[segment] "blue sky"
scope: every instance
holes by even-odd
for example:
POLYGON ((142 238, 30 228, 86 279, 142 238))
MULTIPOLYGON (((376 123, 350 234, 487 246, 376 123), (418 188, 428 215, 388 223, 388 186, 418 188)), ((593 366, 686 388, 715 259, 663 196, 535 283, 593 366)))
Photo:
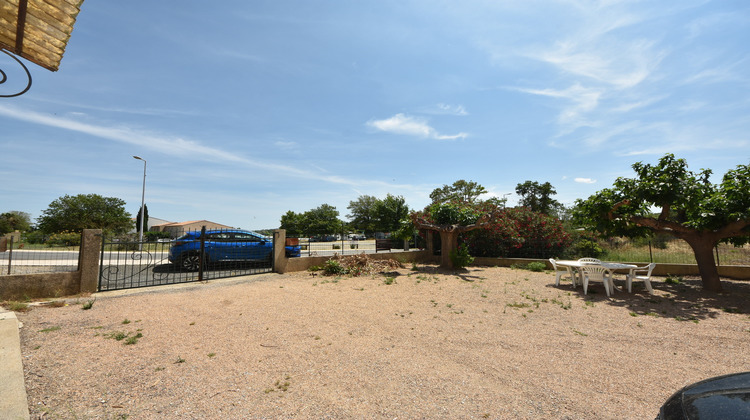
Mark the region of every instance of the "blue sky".
MULTIPOLYGON (((19 209, 37 217, 58 196, 95 193, 122 199, 133 216, 140 207, 143 163, 132 158, 135 154, 147 159, 146 201, 150 216, 176 221, 205 219, 247 229, 274 228, 285 211, 303 212, 327 202, 336 207, 345 221, 349 202, 363 195, 402 195, 413 210, 427 206, 431 190, 460 179, 477 181, 498 197, 511 192, 525 180, 552 183, 564 205, 610 186, 618 176, 632 176, 631 164, 638 161, 653 163, 669 152, 687 160, 692 170, 711 168, 718 177, 750 159, 750 7, 747 1, 434 1, 227 1, 207 3, 200 1, 87 1, 83 5, 58 73, 30 65, 34 82, 30 92, 14 99, 0 99, 0 212, 19 209)), ((0 67, 10 73, 13 64, 0 56, 0 67)))

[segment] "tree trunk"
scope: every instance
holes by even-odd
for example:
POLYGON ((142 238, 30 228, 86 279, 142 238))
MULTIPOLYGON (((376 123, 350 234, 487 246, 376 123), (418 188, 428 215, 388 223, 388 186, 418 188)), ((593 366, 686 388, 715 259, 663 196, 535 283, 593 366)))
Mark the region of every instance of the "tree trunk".
POLYGON ((685 239, 693 250, 701 277, 704 289, 713 292, 721 292, 722 288, 713 252, 715 243, 711 238, 687 238, 685 239))
POLYGON ((444 269, 450 270, 454 269, 454 266, 450 256, 452 252, 456 252, 458 247, 458 239, 459 231, 439 231, 440 235, 441 243, 441 262, 440 267, 444 269))

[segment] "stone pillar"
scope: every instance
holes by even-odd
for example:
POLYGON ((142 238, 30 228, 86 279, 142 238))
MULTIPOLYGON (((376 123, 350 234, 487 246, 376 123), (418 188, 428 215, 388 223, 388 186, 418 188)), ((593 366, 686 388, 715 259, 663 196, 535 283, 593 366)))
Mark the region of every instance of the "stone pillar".
POLYGON ((434 254, 434 244, 433 237, 434 231, 432 230, 427 230, 425 239, 426 247, 429 256, 433 256, 434 254))
POLYGON ((102 229, 84 229, 82 233, 81 243, 79 255, 79 271, 81 272, 80 293, 92 293, 97 291, 98 287, 100 261, 101 257, 102 237, 102 229))
POLYGON ((273 231, 274 245, 274 264, 273 271, 277 273, 283 273, 285 272, 288 260, 285 253, 286 233, 286 229, 278 229, 273 231))

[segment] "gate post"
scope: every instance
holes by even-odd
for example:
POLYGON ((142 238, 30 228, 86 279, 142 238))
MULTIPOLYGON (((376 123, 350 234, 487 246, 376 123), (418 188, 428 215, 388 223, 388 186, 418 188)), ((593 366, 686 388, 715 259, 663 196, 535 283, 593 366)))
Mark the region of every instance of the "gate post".
POLYGON ((434 250, 433 235, 434 231, 430 230, 426 230, 425 244, 426 242, 425 247, 427 251, 430 256, 434 255, 434 250))
POLYGON ((81 274, 80 281, 80 292, 85 293, 92 293, 98 290, 100 255, 102 251, 102 229, 84 229, 81 236, 81 242, 79 254, 79 263, 78 268, 81 274))
POLYGON ((287 263, 287 259, 285 251, 286 237, 286 229, 277 229, 273 231, 273 270, 274 272, 283 274, 286 270, 287 263))

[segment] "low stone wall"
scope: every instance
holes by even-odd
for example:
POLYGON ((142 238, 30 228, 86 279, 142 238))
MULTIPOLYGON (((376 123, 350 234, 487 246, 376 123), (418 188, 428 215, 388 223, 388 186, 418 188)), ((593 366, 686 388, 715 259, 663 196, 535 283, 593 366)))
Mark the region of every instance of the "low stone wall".
POLYGON ((99 267, 101 247, 101 230, 95 229, 83 230, 79 256, 78 270, 73 272, 24 274, 0 276, 0 300, 18 300, 51 298, 96 292, 98 284, 99 267))
MULTIPOLYGON (((435 262, 430 259, 427 251, 397 251, 393 252, 366 254, 370 259, 375 260, 393 259, 405 264, 416 262, 435 262)), ((287 261, 283 265, 283 272, 280 266, 275 271, 280 273, 304 271, 314 266, 321 266, 332 257, 328 256, 319 256, 317 257, 311 257, 283 258, 287 261)))
POLYGON ((20 300, 50 298, 74 295, 80 293, 81 273, 79 270, 74 272, 12 275, 0 276, 0 300, 20 300))

